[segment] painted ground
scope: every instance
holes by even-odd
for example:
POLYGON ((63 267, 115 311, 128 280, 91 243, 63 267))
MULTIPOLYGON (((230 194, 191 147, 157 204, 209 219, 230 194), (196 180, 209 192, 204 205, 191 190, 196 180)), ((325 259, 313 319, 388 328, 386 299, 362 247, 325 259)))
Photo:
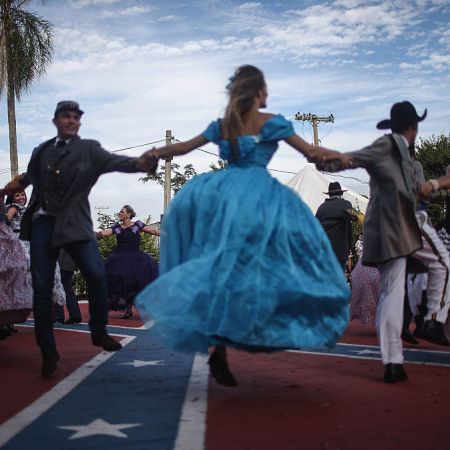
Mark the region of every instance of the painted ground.
POLYGON ((325 450, 382 449, 449 450, 448 414, 450 399, 450 349, 422 342, 419 347, 405 346, 406 369, 410 380, 393 386, 382 382, 382 366, 373 327, 351 324, 340 343, 329 353, 282 352, 270 355, 230 351, 230 365, 239 382, 238 388, 224 388, 209 379, 205 356, 173 353, 161 347, 136 316, 131 320, 121 320, 115 312, 111 316, 109 332, 122 340, 124 349, 116 353, 101 352, 91 345, 86 324, 57 327, 56 336, 61 359, 56 376, 46 381, 39 376, 40 358, 34 340, 32 321, 19 327, 19 332, 0 343, 0 448, 21 450, 56 449, 243 450, 325 450))

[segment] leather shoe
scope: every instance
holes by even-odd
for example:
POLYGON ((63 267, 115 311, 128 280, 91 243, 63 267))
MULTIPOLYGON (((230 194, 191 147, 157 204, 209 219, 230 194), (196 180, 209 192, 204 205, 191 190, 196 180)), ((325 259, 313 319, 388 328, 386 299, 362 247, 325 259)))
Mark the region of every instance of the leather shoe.
POLYGON ((56 352, 46 353, 42 355, 42 362, 41 373, 43 378, 45 378, 49 377, 52 373, 56 371, 57 367, 57 362, 58 362, 60 358, 59 354, 55 351, 56 352))
POLYGON ((401 335, 401 339, 406 342, 412 344, 416 345, 420 343, 419 342, 413 335, 409 329, 406 329, 402 331, 401 335))
POLYGON ((122 346, 121 344, 106 333, 104 334, 92 334, 91 337, 92 342, 94 346, 98 346, 103 348, 106 351, 111 351, 109 352, 121 350, 122 346))
POLYGON ((444 346, 450 346, 449 340, 445 334, 444 329, 444 324, 435 320, 429 320, 424 322, 423 327, 414 334, 420 339, 423 339, 436 344, 444 346))
POLYGON ((69 318, 68 320, 64 321, 64 324, 77 324, 81 323, 82 319, 69 318))
POLYGON ((229 369, 227 361, 219 356, 216 352, 213 352, 210 357, 208 361, 208 365, 210 366, 210 371, 211 375, 216 381, 218 383, 225 386, 232 387, 237 386, 237 382, 235 378, 229 369))
POLYGON ((394 383, 400 381, 407 380, 407 375, 404 369, 402 364, 389 363, 385 365, 384 381, 387 383, 394 383))

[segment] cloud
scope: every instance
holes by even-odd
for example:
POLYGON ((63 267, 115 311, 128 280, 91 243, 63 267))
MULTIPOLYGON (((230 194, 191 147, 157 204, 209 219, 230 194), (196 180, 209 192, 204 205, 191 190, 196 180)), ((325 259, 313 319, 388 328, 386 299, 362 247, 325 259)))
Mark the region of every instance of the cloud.
POLYGON ((89 6, 110 5, 118 3, 119 3, 123 0, 72 0, 72 4, 77 8, 82 8, 88 6, 89 6))
POLYGON ((130 16, 128 17, 139 15, 150 11, 154 9, 154 8, 147 6, 132 6, 134 7, 130 7, 122 9, 117 9, 105 11, 102 12, 102 16, 106 18, 113 17, 130 16))
POLYGON ((172 15, 168 15, 158 18, 157 21, 160 22, 166 23, 169 22, 174 22, 178 21, 183 20, 183 18, 182 16, 172 15))
MULTIPOLYGON (((378 2, 369 0, 310 2, 302 9, 284 9, 274 2, 239 2, 227 0, 191 3, 168 2, 159 21, 150 10, 132 16, 120 15, 121 25, 100 13, 103 9, 116 14, 135 7, 151 7, 146 3, 112 3, 88 0, 76 2, 79 25, 74 29, 71 25, 74 8, 60 8, 55 1, 52 20, 59 25, 55 31, 55 58, 45 77, 33 84, 31 92, 17 105, 20 165, 25 166, 33 147, 55 134, 51 119, 56 102, 62 99, 77 99, 86 112, 80 133, 82 137, 97 139, 107 148, 112 150, 162 139, 169 128, 180 141, 202 132, 211 120, 222 115, 226 103, 225 84, 234 69, 242 63, 252 63, 264 69, 269 88, 269 111, 292 117, 298 111, 335 116, 335 124, 320 124, 319 133, 323 145, 345 151, 354 150, 370 143, 379 135, 374 124, 388 116, 392 102, 410 99, 419 110, 428 107, 429 115, 419 129, 422 137, 448 129, 448 105, 450 98, 447 21, 445 16, 428 14, 429 0, 423 1, 417 6, 411 1, 378 2), (93 15, 87 6, 98 7, 100 14, 93 15)), ((163 193, 160 186, 138 182, 139 175, 109 174, 101 178, 91 193, 92 206, 109 206, 114 213, 125 203, 133 204, 142 218, 150 212, 156 218, 161 213, 163 193)), ((290 172, 300 170, 307 161, 283 142, 269 167, 290 172)), ((181 166, 192 162, 199 172, 209 170, 209 164, 217 160, 214 156, 196 151, 177 160, 181 166)), ((2 123, 0 130, 0 168, 10 167, 5 127, 2 123)), ((311 141, 311 124, 294 121, 295 130, 307 140, 311 141)), ((286 182, 292 175, 273 172, 274 176, 286 182)), ((121 153, 136 156, 144 149, 139 148, 121 153)), ((217 147, 209 143, 204 149, 217 154, 217 147)), ((6 182, 9 177, 0 171, 0 182, 6 182)), ((435 4, 442 11, 445 5, 435 4)))

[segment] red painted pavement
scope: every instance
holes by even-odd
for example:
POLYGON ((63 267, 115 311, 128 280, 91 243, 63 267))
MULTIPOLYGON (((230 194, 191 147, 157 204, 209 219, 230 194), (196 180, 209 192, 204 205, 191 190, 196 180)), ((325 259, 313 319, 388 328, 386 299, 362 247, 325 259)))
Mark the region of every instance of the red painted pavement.
MULTIPOLYGON (((238 388, 225 388, 210 380, 208 402, 206 450, 376 450, 450 450, 449 406, 450 402, 450 367, 405 364, 410 380, 390 386, 382 382, 382 366, 380 361, 311 355, 285 352, 268 355, 229 351, 230 365, 239 382, 238 388)), ((66 330, 55 332, 62 359, 57 374, 49 380, 42 380, 39 375, 40 359, 32 328, 20 327, 20 331, 0 344, 0 372, 1 386, 0 423, 18 412, 98 353, 99 349, 91 345, 89 334, 66 330)), ((378 345, 373 327, 352 323, 340 342, 378 345)), ((131 320, 120 319, 121 313, 111 312, 110 324, 136 328, 143 325, 136 314, 131 320)), ((420 349, 447 350, 421 341, 420 349)), ((85 320, 87 305, 81 305, 85 320)))

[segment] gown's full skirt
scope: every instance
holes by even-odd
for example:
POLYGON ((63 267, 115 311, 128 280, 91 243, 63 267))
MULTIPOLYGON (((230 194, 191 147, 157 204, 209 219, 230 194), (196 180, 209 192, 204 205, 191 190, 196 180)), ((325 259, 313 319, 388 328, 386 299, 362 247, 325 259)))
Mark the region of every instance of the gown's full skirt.
POLYGON ((349 291, 345 278, 322 228, 309 209, 292 190, 281 184, 269 174, 264 167, 234 167, 222 171, 203 174, 188 182, 173 200, 163 221, 162 231, 160 277, 143 291, 137 298, 137 305, 143 313, 155 321, 153 332, 168 346, 177 350, 206 352, 209 346, 221 343, 244 349, 270 351, 292 348, 320 348, 333 346, 347 325, 349 291))

